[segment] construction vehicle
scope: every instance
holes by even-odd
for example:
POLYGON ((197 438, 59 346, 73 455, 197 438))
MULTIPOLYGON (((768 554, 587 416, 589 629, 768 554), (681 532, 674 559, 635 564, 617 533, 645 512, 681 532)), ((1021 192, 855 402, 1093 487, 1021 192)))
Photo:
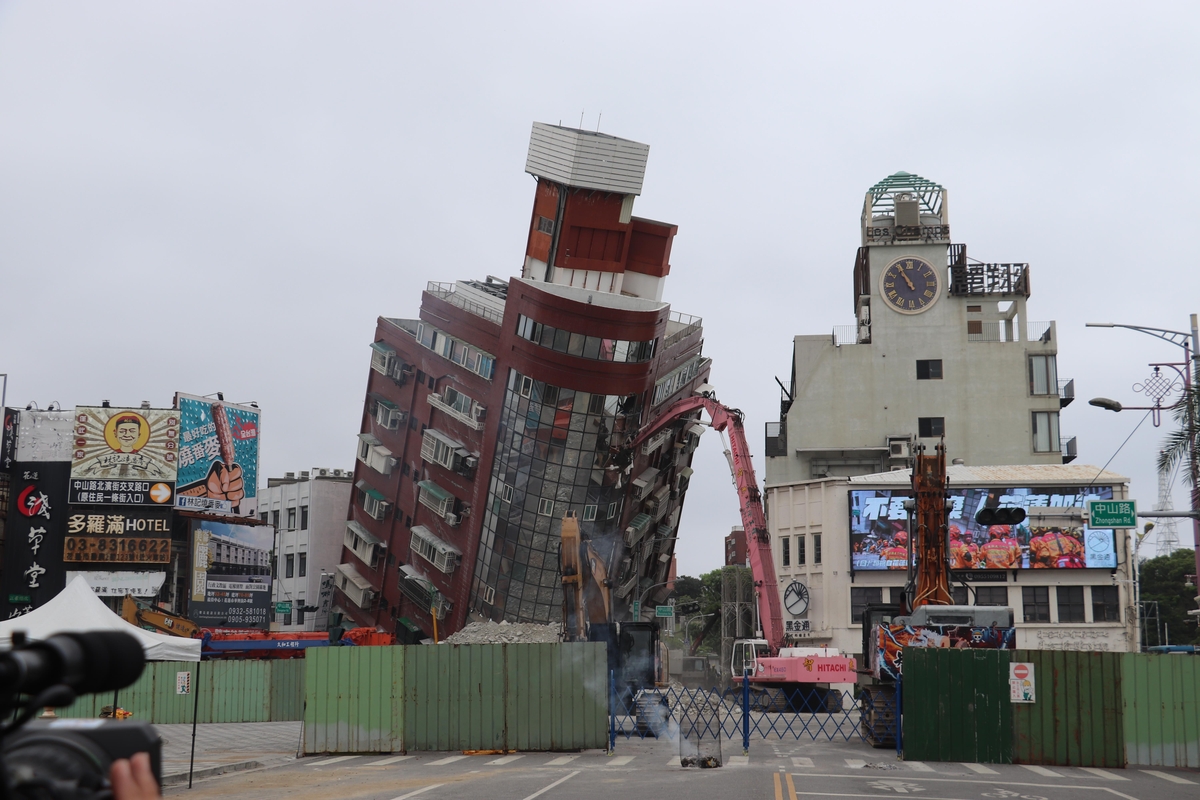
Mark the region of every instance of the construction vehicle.
POLYGON ((563 629, 564 641, 588 641, 588 632, 592 623, 603 624, 609 622, 612 597, 607 568, 590 543, 582 539, 578 518, 570 511, 562 520, 560 554, 560 570, 562 578, 564 602, 563 609, 563 629))
POLYGON ((186 618, 172 614, 127 594, 123 599, 121 616, 126 622, 151 631, 186 638, 199 638, 202 627, 186 618))
POLYGON ((313 647, 326 647, 331 645, 327 632, 275 632, 256 629, 202 629, 202 655, 207 658, 220 658, 285 659, 302 657, 306 649, 313 647))
POLYGON ((744 428, 744 416, 741 411, 727 407, 715 399, 709 391, 676 402, 637 435, 630 448, 635 448, 665 428, 699 410, 707 412, 713 429, 728 436, 726 455, 738 495, 759 614, 759 638, 737 641, 734 645, 732 662, 729 666, 732 680, 739 685, 747 676, 753 690, 783 689, 791 707, 797 710, 832 710, 828 704, 835 694, 827 691, 831 683, 857 683, 856 660, 842 655, 835 649, 786 647, 781 604, 768 529, 744 428))

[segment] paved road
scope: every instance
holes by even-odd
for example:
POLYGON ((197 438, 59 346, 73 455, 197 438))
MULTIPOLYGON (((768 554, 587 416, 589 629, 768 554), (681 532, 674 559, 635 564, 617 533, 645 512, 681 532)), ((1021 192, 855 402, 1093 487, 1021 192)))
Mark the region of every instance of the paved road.
POLYGON ((1193 800, 1200 797, 1200 773, 1176 770, 1116 770, 897 761, 894 754, 856 744, 842 745, 757 742, 749 756, 741 756, 738 743, 726 743, 721 769, 681 768, 671 743, 651 741, 619 743, 614 757, 599 751, 466 756, 461 753, 425 753, 301 758, 276 767, 232 773, 198 782, 194 789, 168 788, 167 796, 185 792, 195 800, 244 798, 248 800, 321 800, 347 798, 366 800, 447 800, 464 797, 510 800, 581 798, 585 800, 635 800, 760 798, 764 800, 796 800, 800 798, 894 798, 903 795, 939 800, 1098 800, 1109 797, 1130 800, 1193 800))

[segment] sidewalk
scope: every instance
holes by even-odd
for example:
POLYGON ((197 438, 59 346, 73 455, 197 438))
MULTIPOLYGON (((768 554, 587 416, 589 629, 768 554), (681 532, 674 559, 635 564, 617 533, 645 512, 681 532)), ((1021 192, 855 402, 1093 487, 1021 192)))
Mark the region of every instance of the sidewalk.
MULTIPOLYGON (((198 776, 216 774, 220 771, 282 765, 295 760, 302 729, 302 722, 287 722, 202 724, 196 727, 195 767, 198 776)), ((182 776, 186 784, 192 745, 192 726, 188 724, 155 725, 163 741, 163 775, 165 784, 169 776, 182 776)))

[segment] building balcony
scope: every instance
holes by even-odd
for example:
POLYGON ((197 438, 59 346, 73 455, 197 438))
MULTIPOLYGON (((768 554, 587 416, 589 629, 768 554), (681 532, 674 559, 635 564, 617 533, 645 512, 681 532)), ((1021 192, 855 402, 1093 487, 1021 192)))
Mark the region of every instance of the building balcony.
POLYGON ((666 334, 663 339, 662 350, 666 349, 702 328, 702 318, 672 311, 666 325, 666 334))
POLYGON ((1077 457, 1077 442, 1076 437, 1072 436, 1070 438, 1060 438, 1060 446, 1063 464, 1068 464, 1074 461, 1077 457))
POLYGON ((442 393, 432 393, 427 396, 429 404, 458 420, 474 430, 479 431, 483 429, 487 409, 477 404, 473 404, 472 413, 468 414, 446 402, 442 393))
POLYGON ((1075 396, 1074 380, 1073 379, 1065 381, 1058 381, 1058 389, 1060 408, 1064 408, 1069 405, 1074 400, 1075 396))
POLYGON ((503 313, 494 309, 468 299, 456 291, 456 284, 450 283, 428 282, 426 291, 436 297, 468 312, 499 325, 503 323, 503 313))

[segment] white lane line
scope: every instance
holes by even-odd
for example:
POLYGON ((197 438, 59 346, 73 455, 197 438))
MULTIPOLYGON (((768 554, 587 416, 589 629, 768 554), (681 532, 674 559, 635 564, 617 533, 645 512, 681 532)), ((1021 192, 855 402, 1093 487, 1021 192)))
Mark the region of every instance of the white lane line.
POLYGON ((731 756, 726 759, 726 764, 730 766, 748 766, 749 757, 745 755, 740 756, 731 756))
POLYGON ((632 762, 637 756, 617 756, 607 762, 606 766, 624 766, 632 762))
POLYGON ((792 763, 794 767, 805 768, 813 768, 814 764, 811 758, 803 757, 792 757, 792 763))
POLYGON ((354 755, 347 755, 345 756, 341 756, 329 758, 309 764, 309 766, 324 766, 358 758, 360 756, 354 755))
POLYGON ((442 783, 430 785, 394 798, 391 800, 405 800, 407 799, 439 787, 446 784, 442 783))
POLYGON ((468 757, 469 756, 461 755, 454 755, 430 762, 425 766, 435 766, 446 765, 468 757))
POLYGON ((1024 768, 1034 773, 1048 777, 1059 778, 1063 778, 1064 776, 1044 767, 1036 765, 1020 765, 1024 768))
POLYGON ((999 772, 986 766, 975 763, 964 762, 961 764, 970 770, 980 774, 999 774, 999 772))
POLYGON ((485 763, 488 765, 502 765, 514 762, 515 761, 524 757, 523 755, 507 755, 485 763))
MULTIPOLYGON (((554 788, 579 774, 579 769, 563 777, 540 790, 522 799, 525 800, 533 800, 544 793, 554 788)), ((401 800, 401 798, 396 798, 396 800, 401 800)))
POLYGON ((544 766, 563 766, 580 757, 577 755, 568 755, 566 756, 561 756, 551 760, 544 766))
POLYGON ((933 768, 920 761, 908 761, 904 762, 914 771, 925 772, 936 772, 933 768))
POLYGON ((400 755, 391 757, 368 763, 362 766, 382 766, 414 758, 416 756, 410 755, 400 755))
POLYGON ((1081 767, 1081 770, 1096 776, 1110 780, 1124 781, 1128 781, 1129 779, 1120 775, 1099 768, 1081 767))
POLYGON ((666 766, 669 767, 681 766, 681 757, 676 756, 671 758, 667 763, 666 766))
POLYGON ((1145 774, 1154 776, 1168 781, 1173 783, 1180 784, 1196 785, 1196 782, 1174 775, 1154 770, 1140 770, 1145 774))
POLYGON ((847 758, 845 761, 846 766, 850 768, 856 769, 860 769, 864 768, 866 764, 865 760, 859 759, 851 759, 847 758))

